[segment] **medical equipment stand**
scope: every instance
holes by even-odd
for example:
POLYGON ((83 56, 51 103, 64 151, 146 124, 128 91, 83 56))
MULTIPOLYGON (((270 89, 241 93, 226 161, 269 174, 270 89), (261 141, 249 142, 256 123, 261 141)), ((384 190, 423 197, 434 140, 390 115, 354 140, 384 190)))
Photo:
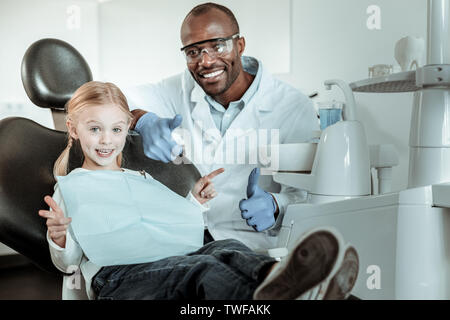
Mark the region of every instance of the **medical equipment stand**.
MULTIPOLYGON (((427 64, 415 71, 404 72, 351 83, 350 88, 356 92, 414 92, 410 137, 410 151, 408 188, 399 192, 376 195, 341 195, 340 201, 333 195, 311 196, 308 203, 288 206, 278 240, 278 245, 290 249, 301 234, 310 228, 321 225, 335 226, 357 249, 360 257, 360 268, 353 294, 361 299, 450 299, 450 75, 449 28, 450 0, 428 0, 428 15, 427 64)), ((300 188, 304 179, 295 173, 276 173, 273 178, 278 182, 300 188)), ((325 135, 331 136, 331 130, 337 131, 331 126, 322 132, 321 140, 317 149, 316 158, 320 156, 320 145, 325 135)), ((353 159, 347 156, 332 160, 350 165, 353 159)), ((319 169, 313 166, 312 176, 319 169)), ((330 83, 344 88, 346 86, 336 83, 330 83)), ((353 139, 352 135, 345 138, 353 139)))

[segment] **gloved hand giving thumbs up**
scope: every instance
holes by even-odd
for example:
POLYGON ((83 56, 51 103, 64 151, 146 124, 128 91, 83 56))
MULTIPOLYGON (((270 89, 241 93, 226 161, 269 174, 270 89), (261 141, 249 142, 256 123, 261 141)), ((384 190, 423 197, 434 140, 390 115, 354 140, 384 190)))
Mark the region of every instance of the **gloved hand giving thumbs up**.
POLYGON ((147 157, 167 163, 174 160, 179 155, 182 153, 182 146, 178 145, 173 139, 171 134, 173 130, 181 124, 182 120, 181 115, 176 115, 173 119, 167 118, 161 118, 151 112, 149 112, 140 117, 136 125, 135 130, 142 136, 144 153, 147 157))
POLYGON ((254 168, 249 176, 247 190, 247 195, 248 199, 242 199, 239 204, 242 218, 247 220, 247 224, 252 227, 257 231, 263 231, 274 225, 275 221, 275 214, 277 210, 277 205, 272 195, 259 187, 258 182, 260 174, 260 168, 254 168))

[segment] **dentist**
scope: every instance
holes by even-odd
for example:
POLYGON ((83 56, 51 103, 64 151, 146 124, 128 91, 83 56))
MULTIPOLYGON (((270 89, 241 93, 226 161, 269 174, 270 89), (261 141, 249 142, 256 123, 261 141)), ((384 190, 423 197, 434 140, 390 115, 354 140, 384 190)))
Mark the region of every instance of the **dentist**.
MULTIPOLYGON (((240 34, 239 26, 234 15, 228 8, 212 3, 205 3, 192 9, 183 21, 181 29, 182 53, 187 61, 187 69, 184 73, 164 80, 157 84, 146 84, 124 90, 135 118, 132 127, 142 136, 144 151, 148 157, 166 162, 173 161, 184 149, 171 137, 174 129, 183 132, 185 147, 185 155, 197 168, 202 175, 224 166, 225 172, 214 180, 219 195, 210 202, 210 210, 203 215, 206 227, 205 241, 233 238, 241 241, 254 250, 261 251, 276 246, 276 235, 288 204, 304 201, 306 193, 300 190, 280 185, 274 182, 271 175, 261 175, 256 163, 251 161, 252 156, 258 152, 254 137, 267 143, 297 143, 311 140, 313 131, 319 129, 317 117, 311 101, 295 88, 274 78, 263 67, 262 63, 255 58, 244 56, 245 40, 240 34)), ((276 55, 278 49, 267 39, 266 48, 276 55)))

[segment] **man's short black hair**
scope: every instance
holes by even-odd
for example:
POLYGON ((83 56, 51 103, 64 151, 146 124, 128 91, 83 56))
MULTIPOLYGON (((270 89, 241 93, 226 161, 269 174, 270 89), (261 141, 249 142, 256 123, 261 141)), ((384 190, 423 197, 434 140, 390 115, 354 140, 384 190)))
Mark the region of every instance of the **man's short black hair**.
POLYGON ((239 33, 240 31, 238 22, 231 10, 224 6, 216 3, 215 3, 210 2, 198 5, 191 10, 187 15, 185 19, 191 15, 196 16, 198 16, 208 12, 213 9, 216 9, 221 11, 225 13, 229 18, 233 26, 233 29, 235 29, 235 33, 239 33))

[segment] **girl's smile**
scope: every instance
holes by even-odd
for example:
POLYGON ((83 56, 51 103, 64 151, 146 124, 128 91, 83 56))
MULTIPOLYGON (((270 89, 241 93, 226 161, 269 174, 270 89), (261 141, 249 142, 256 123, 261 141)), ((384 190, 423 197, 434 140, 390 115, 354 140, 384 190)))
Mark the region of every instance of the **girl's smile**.
POLYGON ((113 153, 114 149, 96 149, 98 156, 105 158, 106 158, 110 157, 113 153))

